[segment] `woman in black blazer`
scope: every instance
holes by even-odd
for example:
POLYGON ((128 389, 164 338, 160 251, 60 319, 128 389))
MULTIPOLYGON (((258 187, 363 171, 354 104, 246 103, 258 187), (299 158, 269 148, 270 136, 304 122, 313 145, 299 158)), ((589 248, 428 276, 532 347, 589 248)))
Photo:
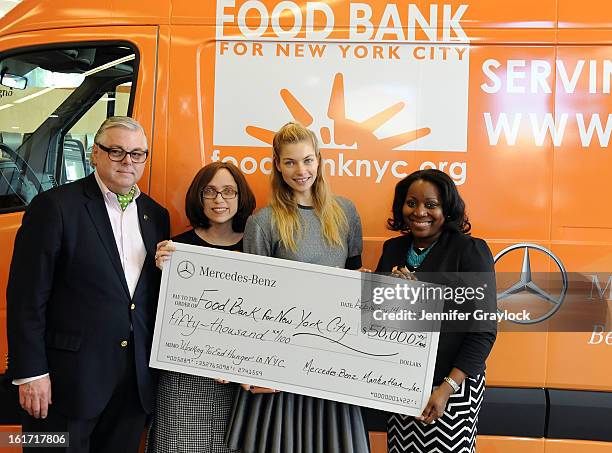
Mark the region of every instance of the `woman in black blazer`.
MULTIPOLYGON (((465 212, 465 205, 450 177, 439 170, 422 170, 411 174, 397 184, 393 204, 393 217, 388 220, 389 229, 404 233, 400 236, 385 241, 376 272, 390 272, 399 277, 424 280, 449 286, 483 286, 485 298, 478 306, 493 314, 496 310, 494 267, 492 254, 484 241, 467 235, 471 227, 465 212)), ((479 322, 472 325, 458 325, 443 320, 433 381, 434 388, 422 415, 416 418, 392 413, 388 420, 388 440, 389 452, 423 452, 427 451, 474 452, 477 418, 483 396, 485 361, 495 341, 497 329, 494 321, 479 322)), ((445 310, 459 307, 454 301, 446 301, 445 310)), ((462 304, 463 309, 474 307, 462 304)))

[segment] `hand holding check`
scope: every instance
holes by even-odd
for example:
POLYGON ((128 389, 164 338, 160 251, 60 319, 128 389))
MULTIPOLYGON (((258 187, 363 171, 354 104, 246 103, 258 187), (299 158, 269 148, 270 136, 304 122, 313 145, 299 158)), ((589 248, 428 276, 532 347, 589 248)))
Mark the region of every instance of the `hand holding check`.
POLYGON ((244 390, 249 391, 254 394, 267 393, 277 393, 280 391, 275 389, 246 384, 241 384, 241 386, 244 390))
POLYGON ((404 266, 403 265, 400 269, 397 265, 392 268, 392 275, 399 278, 410 280, 417 280, 417 278, 415 274, 409 270, 404 266))
POLYGON ((156 247, 155 259, 155 263, 157 267, 161 270, 163 269, 163 263, 169 260, 172 254, 176 249, 176 248, 172 240, 165 240, 158 243, 156 247))

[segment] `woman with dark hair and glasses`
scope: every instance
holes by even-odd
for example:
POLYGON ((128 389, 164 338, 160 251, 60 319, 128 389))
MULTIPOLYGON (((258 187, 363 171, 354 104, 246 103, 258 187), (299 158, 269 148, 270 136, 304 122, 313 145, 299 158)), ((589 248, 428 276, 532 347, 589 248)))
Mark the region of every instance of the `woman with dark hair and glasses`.
MULTIPOLYGON (((411 174, 396 185, 391 218, 387 221, 389 229, 403 234, 386 241, 376 271, 392 273, 400 278, 424 280, 454 286, 461 280, 460 286, 484 285, 484 301, 478 303, 488 311, 496 312, 496 301, 493 257, 486 243, 469 235, 471 227, 465 212, 465 205, 454 183, 449 176, 438 170, 422 170, 411 174)), ((437 451, 459 453, 475 452, 476 425, 484 390, 485 361, 495 341, 497 329, 495 321, 475 324, 455 325, 442 321, 433 383, 434 387, 426 407, 418 418, 391 413, 388 420, 388 445, 390 453, 407 451, 409 443, 411 452, 437 451)), ((457 308, 457 303, 445 300, 445 310, 457 308)))
MULTIPOLYGON (((238 384, 223 382, 208 378, 161 370, 153 422, 148 439, 147 452, 202 452, 227 453, 236 451, 227 448, 224 438, 238 384)), ((234 251, 242 251, 242 237, 247 218, 251 215, 255 207, 255 198, 243 175, 237 167, 230 163, 215 162, 205 166, 197 173, 186 194, 185 210, 192 229, 171 239, 177 242, 234 251)), ((156 263, 160 268, 175 249, 171 241, 162 241, 157 246, 156 263)))

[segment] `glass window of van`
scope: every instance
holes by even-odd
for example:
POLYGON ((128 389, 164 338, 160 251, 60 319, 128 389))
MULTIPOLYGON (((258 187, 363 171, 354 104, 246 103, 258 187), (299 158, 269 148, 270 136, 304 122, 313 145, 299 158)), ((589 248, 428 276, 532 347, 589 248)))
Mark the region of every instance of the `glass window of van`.
POLYGON ((137 52, 131 45, 72 46, 48 48, 0 56, 0 212, 9 212, 23 209, 37 193, 85 177, 93 171, 89 158, 95 133, 102 122, 111 115, 130 115, 137 70, 137 52))

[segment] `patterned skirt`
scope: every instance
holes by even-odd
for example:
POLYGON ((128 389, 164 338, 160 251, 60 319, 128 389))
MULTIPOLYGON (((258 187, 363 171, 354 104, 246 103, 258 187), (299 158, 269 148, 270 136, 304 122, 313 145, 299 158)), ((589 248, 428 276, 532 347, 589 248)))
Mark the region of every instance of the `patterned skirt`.
POLYGON ((450 396, 445 411, 442 416, 433 423, 428 425, 416 420, 412 417, 398 414, 390 414, 388 421, 388 453, 429 453, 433 452, 446 453, 474 453, 478 418, 479 411, 482 403, 485 385, 484 375, 479 375, 473 378, 469 377, 464 380, 458 392, 450 396))
POLYGON ((212 379, 175 372, 161 371, 156 400, 156 406, 152 423, 147 440, 146 453, 238 453, 225 445, 225 435, 231 413, 233 401, 238 388, 237 384, 221 384, 212 379))
POLYGON ((230 448, 240 449, 245 453, 368 453, 370 448, 360 407, 332 401, 284 392, 269 394, 256 394, 240 389, 236 398, 233 413, 227 435, 227 443, 230 448))

